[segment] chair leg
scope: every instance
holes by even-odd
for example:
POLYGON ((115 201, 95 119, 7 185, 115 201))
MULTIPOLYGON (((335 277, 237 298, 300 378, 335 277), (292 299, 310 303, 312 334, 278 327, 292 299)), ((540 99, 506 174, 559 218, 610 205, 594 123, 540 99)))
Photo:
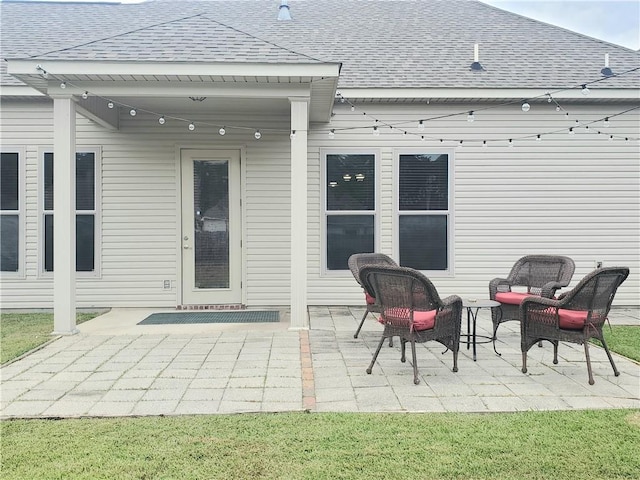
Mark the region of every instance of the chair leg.
POLYGON ((406 343, 407 341, 405 339, 401 338, 401 362, 404 363, 406 362, 406 343))
POLYGON ((584 344, 585 355, 586 359, 588 372, 589 380, 589 384, 592 385, 595 383, 593 378, 591 365, 589 352, 588 345, 588 341, 585 341, 584 344))
POLYGON ((611 365, 614 371, 614 374, 616 377, 620 375, 619 371, 617 369, 609 349, 604 339, 603 335, 601 339, 600 337, 599 339, 603 346, 607 355, 611 365))
POLYGON ((371 374, 373 366, 384 342, 385 338, 383 335, 373 356, 372 360, 369 366, 366 371, 367 374, 371 374))
POLYGON ((522 353, 522 373, 527 373, 527 353, 528 352, 524 351, 522 353))
POLYGON ((413 365, 414 377, 414 384, 416 385, 420 383, 420 378, 419 380, 418 376, 417 357, 416 352, 415 340, 411 340, 412 354, 413 365))
POLYGON ((554 341, 553 343, 552 341, 554 348, 554 353, 553 364, 558 364, 558 347, 559 343, 558 341, 554 341))
POLYGON ((499 356, 501 356, 501 353, 498 352, 496 348, 497 332, 497 328, 498 330, 499 323, 496 323, 494 326, 492 339, 494 352, 499 356))
POLYGON ((457 363, 458 359, 458 350, 453 350, 453 372, 458 372, 458 367, 457 363))
POLYGON ((366 318, 369 312, 367 309, 365 312, 354 335, 354 338, 357 338, 363 325, 366 318))

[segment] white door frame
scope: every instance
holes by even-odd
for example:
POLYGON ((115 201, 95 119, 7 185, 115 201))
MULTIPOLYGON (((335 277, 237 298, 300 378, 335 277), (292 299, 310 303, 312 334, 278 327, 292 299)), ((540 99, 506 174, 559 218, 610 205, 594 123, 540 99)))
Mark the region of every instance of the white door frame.
POLYGON ((242 284, 243 274, 242 244, 243 232, 243 227, 241 199, 241 149, 222 149, 190 147, 179 149, 179 166, 181 175, 180 202, 180 269, 181 305, 237 304, 241 304, 243 300, 242 284), (199 160, 229 160, 229 223, 228 227, 229 235, 229 288, 195 288, 195 239, 193 238, 195 223, 193 212, 193 163, 199 160))

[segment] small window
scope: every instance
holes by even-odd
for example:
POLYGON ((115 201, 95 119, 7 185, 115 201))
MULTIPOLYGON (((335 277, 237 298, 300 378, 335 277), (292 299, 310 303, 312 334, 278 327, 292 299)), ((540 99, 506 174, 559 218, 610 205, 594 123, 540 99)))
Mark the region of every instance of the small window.
POLYGON ((399 154, 398 207, 398 237, 399 261, 400 265, 426 271, 450 271, 450 228, 451 223, 450 206, 450 159, 448 154, 420 154, 399 154))
POLYGON ((348 258, 355 253, 373 252, 375 248, 376 188, 376 155, 369 153, 329 153, 325 155, 326 192, 325 218, 326 236, 326 270, 348 270, 348 258))
POLYGON ((16 152, 2 152, 0 159, 0 272, 18 272, 20 268, 20 210, 21 206, 20 195, 20 154, 16 152))
MULTIPOLYGON (((97 201, 96 196, 97 182, 96 178, 97 168, 97 152, 76 152, 76 272, 93 272, 96 268, 96 229, 97 201)), ((44 272, 50 272, 54 271, 54 252, 53 248, 54 238, 53 234, 54 224, 53 208, 54 210, 53 153, 47 151, 44 155, 43 215, 44 235, 44 272)))

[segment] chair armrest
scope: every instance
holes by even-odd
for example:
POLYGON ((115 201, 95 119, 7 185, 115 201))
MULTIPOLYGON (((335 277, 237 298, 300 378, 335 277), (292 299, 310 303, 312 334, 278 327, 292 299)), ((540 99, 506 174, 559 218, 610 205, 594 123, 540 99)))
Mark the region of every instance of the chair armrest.
POLYGON ((461 310, 462 308, 462 298, 457 295, 452 295, 442 299, 443 307, 446 307, 453 306, 457 303, 461 304, 459 306, 461 310))
POLYGON ((500 278, 495 278, 489 282, 489 297, 491 300, 495 300, 495 295, 500 291, 511 291, 511 283, 508 279, 500 278), (505 289, 500 289, 501 286, 508 288, 505 289))
POLYGON ((546 298, 553 298, 557 290, 563 287, 562 283, 557 282, 553 281, 549 282, 542 286, 540 296, 546 298))

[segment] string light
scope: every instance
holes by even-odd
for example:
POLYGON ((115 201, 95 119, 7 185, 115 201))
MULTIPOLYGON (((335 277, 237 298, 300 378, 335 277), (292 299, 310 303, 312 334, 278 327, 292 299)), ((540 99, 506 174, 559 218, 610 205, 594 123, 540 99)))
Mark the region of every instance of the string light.
POLYGON ((354 112, 355 110, 355 105, 351 105, 351 111, 354 112))
POLYGON ((474 122, 475 118, 474 111, 469 111, 467 118, 467 121, 470 122, 474 122))
POLYGON ((607 116, 604 120, 603 125, 604 128, 609 128, 610 126, 609 116, 608 118, 607 116))
POLYGON ((295 139, 296 135, 296 131, 294 130, 292 130, 290 134, 290 139, 295 139))
POLYGON ((335 129, 332 129, 330 130, 328 135, 330 139, 334 139, 335 137, 335 129))
POLYGON ((485 140, 483 140, 482 146, 483 148, 487 148, 487 141, 485 140))
POLYGON ((574 135, 575 133, 573 127, 569 128, 569 135, 574 135))
POLYGON ((581 93, 584 95, 588 95, 590 92, 586 84, 582 84, 581 89, 582 87, 581 93))
POLYGON ((425 126, 424 127, 424 122, 423 120, 419 120, 418 127, 419 130, 424 130, 425 126))
POLYGON ((110 100, 107 104, 107 106, 109 109, 113 109, 114 107, 114 103, 111 101, 110 100))
POLYGON ((256 130, 254 134, 255 139, 258 140, 262 137, 262 135, 260 131, 258 130, 256 130))
POLYGON ((224 126, 222 126, 218 131, 219 135, 224 136, 226 134, 226 130, 224 126))
POLYGON ((463 140, 460 140, 458 146, 460 148, 464 147, 463 146, 463 140))
POLYGON ((137 112, 135 108, 132 108, 129 113, 133 117, 137 115, 137 112))
POLYGON ((522 104, 521 108, 523 112, 528 112, 530 109, 531 108, 529 103, 526 101, 522 104))
POLYGON ((513 147, 514 145, 514 143, 512 139, 509 139, 508 145, 509 147, 513 147))
POLYGON ((188 125, 188 129, 191 131, 194 131, 196 127, 194 123, 192 122, 188 125))
POLYGON ((61 81, 60 88, 62 89, 66 89, 67 85, 65 81, 63 81, 62 83, 61 81))
POLYGON ((541 136, 539 133, 536 137, 536 141, 541 141, 541 136))
POLYGON ((379 131, 377 126, 374 126, 373 129, 373 135, 375 136, 379 136, 379 131))
POLYGON ((160 116, 162 117, 159 117, 158 122, 160 125, 164 125, 166 121, 164 116, 160 116))
POLYGON ((83 92, 81 96, 82 96, 82 98, 86 100, 88 98, 89 94, 89 93, 90 92, 87 91, 83 92))
POLYGON ((608 139, 609 141, 613 141, 614 138, 613 135, 610 135, 608 139))

